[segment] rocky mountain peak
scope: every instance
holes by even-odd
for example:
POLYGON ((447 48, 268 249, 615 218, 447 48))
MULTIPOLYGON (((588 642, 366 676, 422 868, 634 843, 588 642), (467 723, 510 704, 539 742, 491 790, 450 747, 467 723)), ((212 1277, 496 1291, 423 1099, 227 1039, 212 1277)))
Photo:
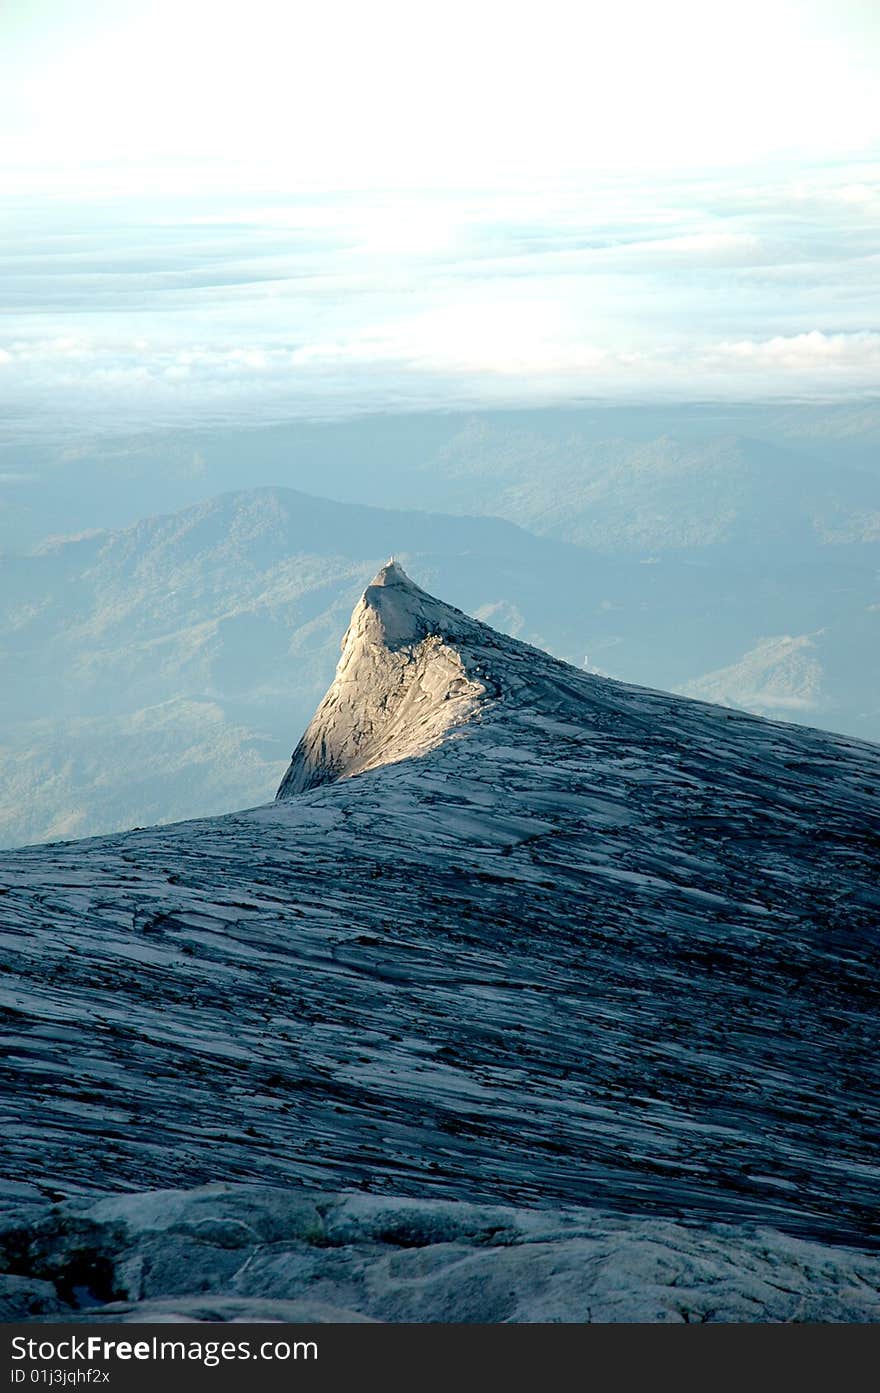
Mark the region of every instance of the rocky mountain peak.
POLYGON ((425 753, 436 746, 452 727, 466 722, 475 712, 487 689, 469 673, 464 641, 477 638, 484 627, 418 587, 393 558, 381 568, 357 604, 342 643, 342 653, 333 682, 292 757, 276 797, 284 799, 321 784, 425 753))
POLYGON ((393 586, 414 591, 418 590, 401 566, 392 556, 379 571, 370 584, 370 588, 377 586, 393 586))

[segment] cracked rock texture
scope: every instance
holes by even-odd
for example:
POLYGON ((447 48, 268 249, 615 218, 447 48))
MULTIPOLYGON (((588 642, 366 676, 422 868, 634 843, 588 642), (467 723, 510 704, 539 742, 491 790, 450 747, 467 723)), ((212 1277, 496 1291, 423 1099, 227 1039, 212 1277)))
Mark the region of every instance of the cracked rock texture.
MULTIPOLYGON (((5 1265, 12 1278, 53 1285, 61 1302, 172 1302, 165 1316, 236 1310, 235 1301, 310 1301, 380 1319, 685 1319, 872 1319, 876 1313, 880 749, 853 739, 774 722, 582 673, 452 610, 387 566, 356 609, 336 680, 299 748, 276 803, 230 816, 3 854, 0 860, 0 1022, 3 1032, 2 1211, 15 1234, 5 1265), (363 1191, 350 1243, 285 1231, 293 1256, 275 1262, 264 1236, 247 1267, 252 1185, 305 1213, 363 1191), (473 1237, 471 1208, 506 1207, 504 1224, 546 1236, 508 1243, 473 1237), (415 1237, 364 1236, 369 1204, 420 1216, 415 1237), (236 1186, 222 1209, 185 1192, 215 1181, 236 1186), (342 1249, 366 1247, 356 1273, 342 1249), (573 1209, 584 1232, 557 1227, 573 1209)), ((37 1286, 21 1300, 50 1300, 37 1286)))
POLYGON ((449 1202, 216 1185, 188 1192, 153 1192, 43 1209, 26 1224, 0 1229, 0 1253, 42 1278, 5 1278, 20 1285, 17 1319, 38 1318, 43 1311, 64 1319, 127 1321, 205 1320, 518 1322, 523 1321, 871 1321, 880 1317, 880 1256, 785 1237, 768 1229, 624 1218, 593 1210, 524 1210, 449 1202))

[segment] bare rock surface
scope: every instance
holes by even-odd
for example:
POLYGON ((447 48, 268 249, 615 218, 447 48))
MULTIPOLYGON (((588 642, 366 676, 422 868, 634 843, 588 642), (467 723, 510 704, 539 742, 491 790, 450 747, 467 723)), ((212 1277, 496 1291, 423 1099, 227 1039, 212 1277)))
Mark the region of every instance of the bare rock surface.
POLYGON ((439 745, 450 730, 473 715, 485 685, 468 677, 461 645, 483 627, 414 586, 394 560, 380 570, 356 608, 342 644, 342 654, 334 681, 294 753, 277 796, 285 798, 330 781, 404 759, 420 756, 439 745))
POLYGON ((6 1261, 39 1271, 44 1278, 7 1277, 21 1288, 19 1319, 42 1318, 47 1311, 67 1319, 122 1321, 226 1320, 443 1322, 679 1321, 870 1321, 880 1318, 880 1255, 794 1239, 768 1229, 621 1217, 597 1210, 528 1210, 348 1193, 334 1194, 215 1185, 188 1192, 158 1192, 55 1207, 0 1232, 0 1253, 6 1261))
MULTIPOLYGON (((220 1297, 239 1273, 241 1299, 318 1299, 380 1319, 416 1319, 418 1310, 456 1312, 491 1288, 483 1242, 425 1228, 448 1200, 467 1227, 468 1204, 546 1215, 577 1208, 615 1227, 605 1248, 563 1249, 595 1319, 612 1308, 590 1283, 654 1240, 689 1264, 672 1286, 701 1281, 703 1242, 733 1254, 728 1275, 742 1302, 758 1232, 787 1263, 794 1243, 814 1245, 786 1313, 868 1309, 835 1264, 844 1248, 866 1263, 877 1242, 880 749, 853 739, 781 724, 582 673, 427 597, 395 567, 380 573, 355 615, 339 671, 274 804, 220 818, 4 854, 0 860, 0 916, 3 1103, 1 1209, 12 1226, 44 1222, 45 1205, 85 1205, 83 1223, 130 1231, 132 1191, 187 1191, 215 1181, 297 1195, 307 1224, 318 1194, 352 1191, 422 1206, 418 1242, 400 1242, 399 1263, 427 1249, 423 1307, 408 1290, 375 1304, 306 1262, 301 1279, 253 1288, 266 1253, 240 1276, 249 1189, 229 1213, 204 1213, 214 1237, 201 1257, 162 1215, 192 1212, 190 1199, 138 1200, 149 1211, 149 1271, 166 1272, 183 1262, 220 1297), (444 1261, 462 1240, 470 1268, 444 1261)), ((538 1311, 536 1248, 529 1239, 529 1265, 514 1278, 515 1303, 483 1306, 489 1320, 538 1311)), ((326 1251, 304 1233, 285 1271, 326 1251)), ((269 1244, 270 1201, 259 1201, 258 1244, 269 1244)), ((567 1311, 557 1273, 545 1309, 567 1311)), ((165 1275, 136 1299, 167 1300, 165 1275)), ((518 1260, 494 1243, 493 1274, 518 1260)), ((47 1281, 34 1265, 6 1270, 47 1281)))

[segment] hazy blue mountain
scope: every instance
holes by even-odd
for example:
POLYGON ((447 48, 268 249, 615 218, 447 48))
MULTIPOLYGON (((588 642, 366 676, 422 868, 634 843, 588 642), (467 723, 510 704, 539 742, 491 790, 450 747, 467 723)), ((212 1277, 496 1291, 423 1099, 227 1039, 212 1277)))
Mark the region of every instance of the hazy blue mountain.
POLYGON ((645 685, 689 690, 784 717, 873 737, 880 734, 876 580, 874 569, 849 559, 757 564, 728 551, 701 563, 663 555, 652 564, 618 560, 492 519, 434 515, 339 504, 280 488, 230 494, 122 529, 44 543, 32 553, 0 560, 0 678, 3 739, 0 748, 0 842, 7 844, 90 834, 259 803, 274 789, 290 751, 291 734, 303 728, 333 670, 345 617, 370 574, 395 553, 452 600, 496 626, 574 663, 645 685), (728 671, 756 649, 810 644, 810 684, 728 680, 728 671))
POLYGON ((851 548, 880 543, 880 478, 838 464, 831 470, 825 462, 764 441, 730 435, 703 441, 664 435, 641 443, 619 437, 595 440, 577 432, 557 438, 526 427, 514 431, 479 420, 463 428, 422 471, 431 477, 410 484, 406 502, 426 491, 433 505, 504 517, 543 535, 552 535, 609 555, 704 554, 710 550, 805 556, 824 548, 851 548))
POLYGON ((848 406, 768 405, 587 406, 523 410, 362 415, 342 420, 269 422, 260 426, 195 427, 90 436, 74 433, 37 436, 12 420, 0 435, 0 547, 15 550, 55 533, 124 526, 148 514, 177 510, 228 490, 281 485, 342 501, 378 506, 505 513, 524 525, 545 531, 562 521, 577 539, 601 528, 600 545, 619 537, 638 546, 706 545, 735 525, 752 542, 785 529, 811 543, 842 527, 860 535, 876 526, 880 472, 880 402, 865 401, 848 406), (809 499, 802 497, 802 479, 809 479, 809 499))

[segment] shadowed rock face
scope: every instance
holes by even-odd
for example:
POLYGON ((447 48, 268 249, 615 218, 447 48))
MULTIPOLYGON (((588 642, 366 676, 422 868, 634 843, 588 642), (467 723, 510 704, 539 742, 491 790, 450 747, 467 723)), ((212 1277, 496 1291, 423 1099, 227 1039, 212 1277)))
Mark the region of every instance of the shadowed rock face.
POLYGON ((345 636, 335 679, 298 746, 276 796, 285 799, 313 787, 424 753, 439 744, 451 729, 473 715, 486 688, 468 675, 467 640, 479 640, 480 625, 452 607, 439 602, 411 582, 399 565, 391 560, 374 578, 355 610, 345 636))
POLYGON ((579 1206, 643 1220, 770 1227, 808 1241, 866 1247, 876 1242, 880 749, 855 740, 773 722, 584 674, 429 599, 393 567, 367 593, 352 622, 338 679, 315 719, 316 738, 296 768, 322 785, 237 815, 3 855, 0 864, 5 1125, 0 1203, 11 1213, 113 1191, 184 1188, 218 1181, 545 1209, 579 1206))

